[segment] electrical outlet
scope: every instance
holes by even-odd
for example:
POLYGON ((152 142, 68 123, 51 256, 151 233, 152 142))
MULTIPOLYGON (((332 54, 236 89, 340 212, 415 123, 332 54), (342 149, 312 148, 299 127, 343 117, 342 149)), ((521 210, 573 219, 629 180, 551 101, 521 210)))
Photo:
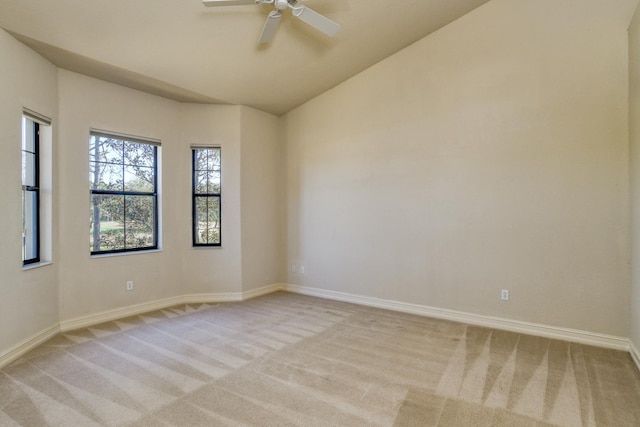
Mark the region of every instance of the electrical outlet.
POLYGON ((300 266, 300 270, 299 268, 300 274, 305 274, 305 268, 304 266, 300 266))
POLYGON ((296 266, 297 265, 293 264, 291 266, 291 272, 295 273, 296 271, 296 266))
POLYGON ((501 292, 501 299, 504 301, 508 301, 509 299, 509 290, 503 289, 501 292))
POLYGON ((133 291, 134 287, 133 281, 127 281, 126 286, 127 291, 133 291))

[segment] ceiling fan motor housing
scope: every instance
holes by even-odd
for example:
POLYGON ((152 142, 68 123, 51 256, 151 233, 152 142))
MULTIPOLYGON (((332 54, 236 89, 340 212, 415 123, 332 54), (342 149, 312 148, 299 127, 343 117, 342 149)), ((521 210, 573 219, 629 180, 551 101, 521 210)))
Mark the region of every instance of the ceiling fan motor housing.
POLYGON ((289 6, 289 1, 287 0, 275 0, 274 5, 277 10, 284 10, 288 8, 289 6))

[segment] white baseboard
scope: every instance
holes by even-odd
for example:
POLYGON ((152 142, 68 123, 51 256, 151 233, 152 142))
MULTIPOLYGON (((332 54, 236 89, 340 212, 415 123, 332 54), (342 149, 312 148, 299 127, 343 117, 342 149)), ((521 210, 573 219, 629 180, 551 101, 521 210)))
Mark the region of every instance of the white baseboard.
POLYGON ((290 292, 396 311, 498 329, 620 350, 628 351, 640 371, 640 353, 631 341, 625 338, 570 329, 475 314, 415 304, 356 295, 340 292, 287 284, 278 283, 243 292, 183 295, 101 312, 63 321, 32 336, 0 354, 0 369, 59 333, 90 326, 181 304, 189 304, 242 301, 282 290, 290 292))
POLYGON ((629 340, 629 344, 630 348, 629 350, 630 354, 638 369, 640 372, 640 353, 637 348, 634 344, 633 341, 629 340))
POLYGON ((180 304, 190 304, 243 301, 283 289, 283 285, 278 283, 245 292, 189 294, 154 301, 96 313, 60 322, 60 331, 65 332, 119 319, 169 307, 180 304))
POLYGON ((242 301, 278 291, 283 289, 283 284, 277 283, 271 285, 243 292, 229 293, 194 294, 172 297, 163 299, 100 312, 63 321, 38 333, 0 354, 0 368, 4 367, 53 337, 59 333, 91 326, 102 323, 182 304, 242 301))
POLYGON ((132 305, 125 307, 100 312, 78 317, 60 322, 60 331, 64 333, 71 330, 83 328, 106 322, 157 310, 184 303, 184 296, 177 296, 154 301, 150 302, 132 305))
POLYGON ((200 294, 191 294, 183 296, 183 303, 204 303, 227 302, 232 302, 243 301, 271 293, 284 289, 284 284, 276 283, 259 288, 247 291, 230 293, 200 294))
POLYGON ((0 368, 4 367, 23 356, 23 355, 52 338, 60 332, 59 325, 57 324, 39 332, 32 336, 15 345, 6 351, 0 354, 0 368))
POLYGON ((277 283, 252 290, 247 291, 243 292, 243 300, 254 298, 261 296, 279 291, 284 290, 285 285, 281 283, 277 283))
POLYGON ((356 295, 340 292, 287 284, 282 289, 291 292, 346 302, 435 318, 520 333, 567 341, 619 350, 630 351, 630 341, 626 338, 539 324, 475 314, 415 304, 356 295))

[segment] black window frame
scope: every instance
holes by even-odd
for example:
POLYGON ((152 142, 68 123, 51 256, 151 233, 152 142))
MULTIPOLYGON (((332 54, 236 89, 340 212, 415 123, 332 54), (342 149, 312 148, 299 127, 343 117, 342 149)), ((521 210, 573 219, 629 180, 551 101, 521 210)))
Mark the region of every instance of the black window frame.
MULTIPOLYGON (((125 209, 127 196, 142 197, 152 197, 153 201, 153 244, 149 246, 129 248, 102 250, 95 251, 92 247, 90 253, 92 256, 97 255, 120 254, 156 250, 159 248, 159 209, 158 176, 158 148, 160 144, 150 140, 113 133, 97 131, 91 131, 89 139, 91 148, 91 138, 96 137, 114 139, 123 143, 123 151, 125 143, 140 144, 148 145, 153 147, 153 191, 149 192, 139 191, 135 191, 97 190, 90 187, 90 197, 103 195, 110 196, 123 196, 125 209)), ((124 229, 124 241, 126 246, 126 214, 125 212, 123 225, 124 229)), ((124 156, 122 164, 118 163, 110 163, 117 165, 122 165, 124 174, 125 165, 124 156)), ((89 165, 93 161, 89 159, 89 165)))
POLYGON ((40 124, 28 117, 23 116, 23 121, 26 120, 33 125, 33 152, 29 151, 22 147, 22 154, 26 153, 34 157, 33 186, 22 184, 23 198, 23 207, 22 256, 23 266, 41 262, 41 239, 40 184, 40 124), (27 230, 25 223, 25 200, 27 192, 35 194, 35 202, 34 213, 35 217, 34 226, 35 230, 27 230), (35 256, 31 258, 26 258, 26 238, 35 232, 35 256))
MULTIPOLYGON (((193 247, 222 247, 222 183, 220 181, 220 191, 216 193, 202 192, 197 192, 197 172, 206 170, 196 170, 196 155, 198 150, 217 150, 219 153, 220 163, 218 172, 220 173, 220 180, 222 181, 222 151, 220 146, 203 146, 201 147, 191 147, 192 153, 192 226, 192 243, 193 247), (218 242, 210 243, 199 243, 197 238, 198 234, 197 211, 197 200, 202 198, 206 199, 210 198, 218 200, 218 225, 219 235, 218 242)), ((205 171, 213 171, 208 169, 205 171)))

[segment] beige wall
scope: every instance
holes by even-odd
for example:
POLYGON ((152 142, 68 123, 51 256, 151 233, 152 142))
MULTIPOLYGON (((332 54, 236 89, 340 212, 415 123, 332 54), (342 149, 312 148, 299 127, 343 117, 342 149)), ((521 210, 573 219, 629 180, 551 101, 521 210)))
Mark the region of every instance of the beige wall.
MULTIPOLYGON (((0 148, 0 199, 2 203, 0 207, 0 355, 18 343, 55 324, 58 318, 57 290, 58 282, 57 278, 59 255, 57 248, 57 234, 53 233, 53 264, 34 269, 23 271, 21 257, 21 119, 23 108, 28 108, 53 119, 54 147, 59 143, 54 133, 58 127, 57 114, 57 71, 55 67, 0 29, 0 148)), ((54 188, 57 183, 55 174, 53 178, 54 188)))
POLYGON ((574 0, 563 1, 494 0, 286 115, 287 143, 288 263, 305 264, 305 275, 289 273, 288 282, 323 289, 620 336, 628 335, 629 305, 627 78, 627 25, 637 1, 610 2, 574 0), (500 289, 511 290, 510 302, 500 302, 500 289))
POLYGON ((10 102, 3 102, 2 129, 8 141, 15 140, 15 147, 3 143, 3 181, 16 183, 14 191, 5 186, 7 205, 18 208, 4 210, 2 226, 7 235, 14 235, 15 244, 0 245, 3 282, 1 303, 3 324, 16 324, 16 328, 1 328, 0 349, 5 350, 36 333, 59 322, 179 295, 237 292, 279 282, 280 244, 252 269, 247 268, 247 285, 243 286, 242 228, 246 225, 246 256, 254 259, 278 233, 276 212, 281 203, 275 177, 282 175, 277 162, 277 117, 241 107, 182 104, 55 68, 2 32, 1 47, 19 66, 2 76, 10 102), (88 176, 88 134, 92 128, 158 139, 162 141, 160 167, 161 185, 161 251, 113 256, 90 257, 88 243, 89 218, 77 213, 89 211, 88 176), (54 265, 23 272, 20 263, 20 181, 19 155, 20 117, 23 105, 55 118, 54 125, 59 133, 56 143, 58 186, 54 193, 57 209, 55 228, 61 237, 54 265), (220 145, 223 153, 223 248, 193 249, 191 245, 191 164, 190 145, 220 145), (246 188, 247 215, 241 215, 241 136, 244 132, 243 154, 247 167, 254 169, 245 174, 248 182, 253 182, 261 194, 253 193, 255 187, 246 188), (267 221, 262 229, 259 225, 266 217, 249 213, 264 198, 269 199, 265 207, 267 221), (135 289, 132 293, 125 290, 125 282, 134 280, 135 289), (16 85, 17 75, 24 79, 24 84, 16 85), (259 183, 258 171, 265 179, 259 183))
POLYGON ((59 74, 61 139, 60 157, 65 160, 60 175, 60 223, 62 260, 60 274, 60 317, 64 320, 175 296, 197 294, 236 293, 279 282, 280 244, 271 250, 266 244, 279 234, 277 210, 281 204, 276 178, 281 173, 276 164, 279 155, 277 117, 244 107, 216 105, 182 104, 62 70, 59 74), (80 218, 76 213, 89 210, 87 185, 88 167, 88 135, 91 128, 161 139, 161 199, 162 249, 157 252, 96 257, 89 257, 88 238, 88 218, 80 218), (223 172, 222 189, 222 248, 191 248, 191 150, 192 145, 213 145, 221 147, 223 172), (127 292, 124 287, 127 280, 134 280, 134 292, 127 292), (263 208, 264 216, 260 215, 259 207, 263 208))
POLYGON ((283 244, 282 237, 283 197, 283 176, 280 120, 275 116, 247 107, 242 107, 241 185, 242 223, 242 291, 248 291, 281 281, 280 268, 282 264, 283 244))
MULTIPOLYGON (((249 291, 279 281, 362 295, 622 336, 631 336, 637 348, 640 343, 640 290, 636 250, 632 259, 633 285, 629 287, 629 126, 631 130, 632 206, 640 206, 637 148, 640 123, 636 119, 640 62, 638 17, 631 28, 632 47, 628 52, 626 28, 636 0, 620 0, 614 8, 602 1, 495 0, 279 119, 246 107, 181 104, 58 69, 0 30, 0 170, 2 206, 0 210, 0 324, 12 326, 0 328, 0 354, 57 322, 178 295, 249 291), (88 132, 91 127, 162 139, 162 251, 91 259, 88 246, 88 208, 88 132), (51 117, 54 122, 54 264, 23 272, 20 261, 20 113, 24 106, 51 117), (193 250, 190 238, 190 145, 221 145, 223 156, 223 248, 193 250), (631 124, 628 120, 628 54, 631 58, 631 124), (505 303, 498 300, 500 288, 511 289, 512 301, 505 303), (306 274, 288 273, 290 264, 305 265, 306 274), (134 292, 124 291, 127 279, 135 282, 134 292)), ((640 239, 633 221, 633 247, 640 239)))
MULTIPOLYGON (((183 215, 187 215, 184 220, 181 240, 186 248, 181 254, 182 270, 180 280, 186 288, 187 293, 240 292, 242 284, 241 207, 240 193, 241 177, 241 107, 233 106, 210 106, 191 104, 184 104, 180 111, 181 144, 183 153, 190 153, 190 145, 212 145, 221 147, 222 175, 222 248, 191 248, 191 197, 190 190, 191 180, 190 176, 191 160, 190 154, 181 156, 181 174, 174 177, 183 182, 182 192, 179 197, 181 205, 189 207, 181 210, 183 215)), ((176 205, 173 209, 181 209, 176 205)))
POLYGON ((629 30, 630 94, 629 98, 630 102, 630 153, 631 175, 631 246, 632 250, 631 265, 631 296, 630 301, 631 307, 630 338, 636 349, 640 351, 640 8, 638 8, 629 30))
POLYGON ((178 140, 177 117, 180 104, 67 71, 59 70, 59 124, 60 188, 59 192, 60 218, 60 315, 62 321, 81 316, 181 294, 179 247, 181 243, 180 235, 171 231, 180 224, 181 218, 176 201, 182 191, 180 180, 172 179, 172 174, 179 170, 179 158, 184 155, 178 140), (79 214, 91 210, 88 188, 88 141, 90 129, 99 129, 161 140, 161 198, 162 250, 158 252, 113 256, 91 257, 89 245, 89 216, 79 214), (128 280, 134 280, 134 291, 127 293, 125 285, 128 280))

